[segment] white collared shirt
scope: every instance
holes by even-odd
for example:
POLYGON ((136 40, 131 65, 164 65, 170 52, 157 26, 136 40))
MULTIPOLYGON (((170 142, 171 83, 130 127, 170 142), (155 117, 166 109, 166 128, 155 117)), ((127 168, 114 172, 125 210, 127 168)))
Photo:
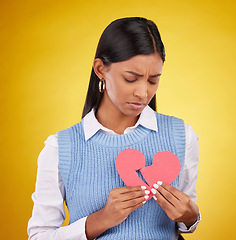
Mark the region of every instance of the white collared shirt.
MULTIPOLYGON (((38 156, 38 165, 36 185, 35 191, 32 195, 32 199, 34 204, 32 216, 28 223, 28 230, 29 240, 86 240, 85 229, 86 216, 67 226, 62 227, 65 217, 64 205, 65 195, 65 189, 59 173, 58 164, 58 149, 57 134, 48 136, 45 142, 45 146, 38 156)), ((186 141, 185 156, 185 161, 183 169, 180 176, 179 189, 188 195, 196 203, 196 188, 195 188, 198 172, 198 155, 199 151, 198 146, 198 137, 195 133, 190 125, 185 124, 186 141)), ((93 136, 96 132, 100 130, 107 134, 113 135, 117 133, 102 126, 97 120, 93 110, 84 117, 84 126, 85 140, 87 140, 93 136)), ((131 132, 140 125, 158 132, 158 128, 155 113, 148 105, 142 112, 137 123, 133 126, 125 129, 124 134, 131 132)), ((180 233, 194 232, 200 220, 200 213, 197 222, 188 229, 187 228, 184 223, 177 223, 180 233)))
MULTIPOLYGON (((114 131, 107 128, 100 124, 97 120, 95 116, 94 109, 93 109, 85 116, 84 121, 84 125, 85 139, 86 141, 93 136, 96 132, 100 130, 109 135, 113 135, 117 134, 114 131)), ((137 122, 134 126, 126 128, 124 132, 124 134, 131 132, 140 125, 141 125, 149 129, 156 131, 158 131, 158 128, 155 114, 153 110, 148 106, 144 108, 144 109, 140 115, 140 116, 137 122)))

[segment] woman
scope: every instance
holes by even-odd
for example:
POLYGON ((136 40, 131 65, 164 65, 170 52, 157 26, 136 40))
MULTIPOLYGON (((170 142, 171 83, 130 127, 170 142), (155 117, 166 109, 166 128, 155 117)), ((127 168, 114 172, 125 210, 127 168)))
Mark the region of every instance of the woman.
POLYGON ((28 225, 29 239, 97 239, 177 239, 179 232, 194 232, 200 219, 199 211, 196 203, 196 192, 195 187, 197 176, 198 152, 198 138, 190 126, 186 124, 180 119, 156 113, 156 94, 165 58, 165 51, 158 29, 153 22, 144 18, 133 17, 120 19, 113 22, 106 28, 101 37, 98 45, 90 79, 89 87, 83 112, 83 118, 81 122, 48 138, 38 160, 38 168, 36 190, 32 196, 34 203, 33 213, 28 225), (181 164, 181 172, 171 185, 159 181, 151 187, 153 198, 147 201, 151 192, 143 186, 126 187, 115 168, 115 160, 119 153, 128 148, 136 149, 144 154, 147 166, 151 165, 154 154, 161 151, 169 151, 177 155, 181 164), (70 226, 61 227, 64 220, 64 201, 66 201, 70 215, 70 226))

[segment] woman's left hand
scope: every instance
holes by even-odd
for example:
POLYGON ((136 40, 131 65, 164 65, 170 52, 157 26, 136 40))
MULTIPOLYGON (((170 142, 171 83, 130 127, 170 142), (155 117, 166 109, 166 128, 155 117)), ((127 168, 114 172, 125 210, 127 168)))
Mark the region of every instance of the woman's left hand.
POLYGON ((176 222, 182 222, 188 227, 190 227, 197 219, 199 212, 198 206, 193 202, 189 196, 170 185, 160 181, 156 184, 154 184, 152 190, 151 190, 154 195, 153 197, 155 200, 162 208, 166 213, 170 219, 176 222))

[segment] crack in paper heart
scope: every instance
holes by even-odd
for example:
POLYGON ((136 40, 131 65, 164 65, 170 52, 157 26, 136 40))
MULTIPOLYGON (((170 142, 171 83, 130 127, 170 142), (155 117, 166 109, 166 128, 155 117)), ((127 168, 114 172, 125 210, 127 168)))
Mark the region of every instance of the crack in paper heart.
MULTIPOLYGON (((180 162, 178 158, 174 153, 167 151, 161 151, 154 154, 153 159, 152 165, 146 166, 145 156, 141 152, 136 149, 130 149, 132 148, 121 151, 116 159, 116 168, 121 178, 126 185, 127 186, 146 186, 148 191, 152 189, 154 183, 157 183, 157 181, 162 181, 168 184, 170 184, 176 179, 180 172, 181 166, 180 162), (148 184, 145 183, 138 175, 136 171, 140 171, 143 177, 148 184)), ((148 200, 154 195, 150 192, 148 200)))

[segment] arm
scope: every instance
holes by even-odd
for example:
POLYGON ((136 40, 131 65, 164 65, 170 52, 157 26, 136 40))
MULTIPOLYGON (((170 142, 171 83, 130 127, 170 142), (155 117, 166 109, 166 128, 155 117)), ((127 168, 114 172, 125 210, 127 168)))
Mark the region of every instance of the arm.
MULTIPOLYGON (((196 185, 198 174, 199 153, 199 149, 198 142, 199 138, 198 137, 191 126, 186 124, 185 123, 186 141, 185 162, 185 164, 182 173, 180 177, 180 191, 181 191, 186 194, 191 198, 195 204, 197 200, 196 185)), ((194 232, 196 229, 201 219, 200 214, 200 210, 199 213, 197 220, 192 226, 188 227, 183 223, 180 222, 176 224, 178 224, 180 234, 181 233, 185 233, 194 232)))
POLYGON ((142 206, 146 203, 146 201, 149 197, 150 191, 145 189, 145 187, 134 186, 136 187, 123 187, 112 189, 109 194, 108 199, 105 206, 100 210, 94 213, 87 217, 86 226, 86 233, 88 240, 93 239, 101 234, 108 229, 118 225, 126 219, 131 212, 142 206))
POLYGON ((36 188, 32 196, 34 204, 32 216, 28 224, 28 230, 29 240, 77 240, 94 239, 108 229, 119 224, 124 221, 131 212, 143 205, 148 197, 146 191, 140 187, 128 187, 118 188, 111 190, 105 207, 87 217, 78 220, 68 226, 62 227, 62 224, 65 218, 64 208, 65 190, 58 171, 58 147, 56 135, 51 135, 45 142, 45 146, 38 158, 38 166, 36 188))
POLYGON ((29 220, 28 227, 27 231, 29 236, 29 240, 82 240, 87 239, 85 233, 85 227, 86 217, 79 220, 68 226, 62 227, 65 217, 64 206, 65 190, 58 171, 58 150, 57 139, 56 135, 51 135, 45 142, 45 146, 39 155, 38 160, 38 167, 37 174, 36 187, 35 191, 32 196, 32 198, 34 205, 31 219, 29 220))
POLYGON ((180 176, 180 191, 176 189, 171 186, 164 183, 154 185, 155 189, 152 190, 155 194, 154 198, 160 205, 171 219, 177 222, 179 228, 179 232, 192 232, 196 229, 197 225, 200 220, 199 210, 196 204, 196 192, 195 185, 197 180, 198 168, 197 169, 198 161, 198 138, 190 125, 185 125, 186 135, 186 139, 185 162, 183 170, 180 176))

